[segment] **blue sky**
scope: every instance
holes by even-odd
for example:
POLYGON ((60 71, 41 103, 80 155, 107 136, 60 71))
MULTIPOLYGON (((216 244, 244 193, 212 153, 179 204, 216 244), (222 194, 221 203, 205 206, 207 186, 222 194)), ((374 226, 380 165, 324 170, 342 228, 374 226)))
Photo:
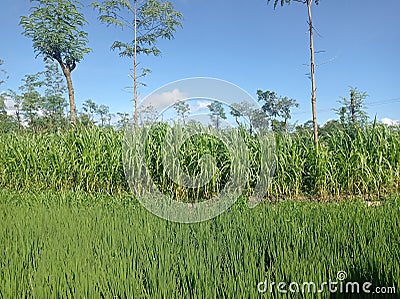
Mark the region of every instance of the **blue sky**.
MULTIPOLYGON (((148 86, 139 90, 142 97, 170 82, 190 77, 213 77, 232 82, 255 97, 257 89, 272 90, 283 96, 295 98, 301 106, 294 110, 292 121, 305 122, 311 118, 310 91, 310 81, 306 75, 309 71, 309 53, 306 6, 295 2, 288 6, 274 10, 272 4, 267 5, 266 0, 231 1, 221 0, 172 0, 176 9, 184 14, 183 28, 176 32, 174 40, 158 43, 163 55, 156 57, 139 56, 140 67, 150 68, 153 72, 144 79, 148 86)), ((369 115, 400 120, 400 20, 398 16, 400 5, 398 0, 377 1, 367 0, 321 0, 319 5, 313 7, 314 25, 321 36, 315 35, 315 49, 324 53, 317 54, 316 61, 319 65, 316 70, 318 122, 323 123, 327 120, 336 117, 332 109, 338 107, 337 101, 342 96, 348 97, 349 86, 353 86, 368 93, 369 115)), ((131 40, 132 32, 109 28, 98 22, 96 12, 87 6, 83 11, 89 23, 86 27, 93 52, 87 55, 72 74, 78 110, 84 100, 91 99, 98 103, 110 106, 111 112, 132 112, 132 90, 126 87, 133 85, 129 76, 132 63, 128 58, 119 58, 117 53, 109 49, 115 39, 126 41, 131 40)), ((36 59, 29 39, 21 35, 22 29, 18 24, 20 16, 29 14, 30 1, 1 0, 2 17, 0 23, 2 42, 0 46, 0 58, 5 61, 4 67, 10 76, 1 89, 17 89, 24 75, 35 73, 44 69, 44 63, 40 57, 36 59)), ((92 1, 81 1, 86 5, 92 1)))

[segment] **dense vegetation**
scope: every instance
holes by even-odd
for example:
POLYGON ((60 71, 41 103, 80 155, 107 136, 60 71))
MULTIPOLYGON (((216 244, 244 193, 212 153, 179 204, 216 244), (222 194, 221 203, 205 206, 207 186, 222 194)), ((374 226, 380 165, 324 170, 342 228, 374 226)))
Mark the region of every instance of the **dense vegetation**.
MULTIPOLYGON (((363 202, 321 203, 287 201, 273 205, 267 204, 250 210, 244 205, 237 205, 218 217, 206 222, 189 225, 169 222, 152 215, 130 197, 120 196, 89 195, 81 192, 55 194, 51 192, 27 193, 4 191, 0 191, 0 298, 250 298, 258 298, 257 284, 265 279, 269 282, 315 282, 318 286, 329 279, 336 280, 337 271, 346 271, 348 275, 347 281, 370 282, 375 286, 399 287, 400 281, 399 255, 400 201, 389 199, 380 207, 368 207, 363 202)), ((326 288, 324 293, 313 294, 319 298, 329 298, 326 288)), ((349 294, 337 297, 349 298, 349 294)), ((365 295, 356 298, 369 298, 365 295)))
MULTIPOLYGON (((319 148, 315 147, 310 136, 310 131, 287 134, 276 134, 275 162, 276 170, 272 183, 268 191, 270 199, 309 197, 328 198, 354 196, 377 198, 400 192, 400 133, 399 128, 373 124, 365 127, 335 127, 322 134, 319 148)), ((81 127, 82 128, 55 133, 18 133, 0 134, 0 186, 4 188, 32 190, 75 190, 115 194, 129 191, 124 172, 122 157, 123 132, 111 128, 81 127)), ((181 162, 188 173, 194 173, 201 157, 207 154, 213 155, 218 161, 218 177, 207 188, 213 192, 221 190, 229 175, 231 163, 228 148, 210 136, 198 136, 187 141, 181 149, 181 162)), ((165 193, 174 194, 178 186, 167 180, 167 175, 162 165, 161 147, 168 125, 158 125, 152 131, 147 147, 147 166, 152 172, 152 178, 165 193)), ((248 183, 249 188, 254 186, 254 179, 259 170, 259 158, 256 137, 242 130, 245 141, 250 150, 251 168, 252 175, 248 183)), ((203 190, 201 194, 196 193, 197 198, 193 195, 182 199, 186 200, 206 198, 208 190, 203 190)))
MULTIPOLYGON (((336 112, 339 118, 319 127, 316 118, 316 91, 314 77, 313 27, 310 8, 313 1, 298 1, 308 5, 311 56, 312 120, 298 127, 290 124, 292 109, 299 106, 296 100, 270 91, 257 90, 258 106, 245 102, 224 106, 214 98, 208 106, 211 124, 204 132, 185 139, 181 129, 200 124, 188 121, 192 106, 182 100, 174 104, 177 126, 155 121, 159 116, 153 106, 138 107, 137 84, 150 70, 137 71, 137 54, 160 54, 156 41, 172 38, 183 16, 168 1, 142 1, 106 0, 90 4, 97 10, 101 22, 126 29, 131 42, 115 41, 110 48, 133 59, 134 134, 124 134, 130 119, 128 112, 112 114, 109 107, 87 98, 77 110, 71 73, 90 50, 87 46, 86 20, 81 10, 83 6, 78 0, 32 0, 36 3, 29 16, 22 16, 20 21, 24 35, 32 39, 34 52, 45 59, 45 71, 25 75, 18 90, 6 89, 0 93, 0 298, 255 298, 260 296, 259 283, 313 282, 319 288, 324 282, 340 280, 337 272, 346 271, 345 282, 372 283, 372 289, 383 286, 390 293, 400 288, 400 128, 369 121, 364 104, 367 94, 351 87, 349 99, 343 98, 336 112), (210 220, 194 224, 175 223, 156 217, 139 204, 136 191, 147 188, 137 161, 144 162, 150 176, 144 178, 153 182, 162 193, 179 201, 194 202, 210 199, 225 189, 233 172, 244 184, 243 194, 228 211, 210 220), (248 204, 266 157, 258 131, 274 131, 270 145, 272 179, 261 199, 265 202, 251 210, 248 204), (181 182, 186 175, 207 177, 214 170, 208 184, 185 187, 181 182), (223 131, 235 142, 247 148, 233 147, 217 138, 223 131), (237 165, 248 159, 248 173, 243 176, 237 165), (229 129, 225 129, 222 122, 234 117, 236 125, 229 129), (179 159, 165 165, 165 152, 179 159), (167 143, 180 145, 176 153, 163 146, 167 143), (169 176, 172 167, 172 173, 179 173, 179 183, 169 176), (139 183, 134 190, 128 178, 139 183), (166 138, 172 129, 175 140, 166 138), (69 106, 64 97, 68 89, 69 106), (145 125, 155 123, 149 131, 145 125)), ((274 297, 349 298, 349 294, 331 294, 326 287, 323 293, 303 294, 281 294, 276 287, 271 292, 274 297)), ((0 58, 0 87, 8 80, 0 58)), ((291 0, 275 0, 273 6, 289 4, 291 0)), ((368 298, 366 294, 356 294, 355 298, 368 298)))

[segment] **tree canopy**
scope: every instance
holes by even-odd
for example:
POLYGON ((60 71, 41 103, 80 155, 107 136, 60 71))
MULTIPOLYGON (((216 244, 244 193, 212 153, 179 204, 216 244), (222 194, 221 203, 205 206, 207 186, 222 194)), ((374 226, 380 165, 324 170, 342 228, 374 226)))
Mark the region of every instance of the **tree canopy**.
MULTIPOLYGON (((177 28, 182 26, 180 21, 183 17, 181 13, 175 10, 173 4, 167 1, 151 0, 140 1, 136 0, 106 0, 100 3, 96 1, 91 4, 99 13, 99 20, 108 25, 113 25, 125 29, 135 30, 135 25, 137 30, 136 47, 137 54, 147 54, 158 55, 162 52, 157 48, 156 44, 159 39, 172 39, 177 28), (133 18, 129 18, 133 16, 126 17, 123 12, 127 12, 132 15, 135 13, 135 7, 136 5, 136 25, 133 18)), ((114 41, 110 49, 119 50, 119 56, 133 57, 135 49, 135 40, 130 41, 114 41)))
POLYGON ((66 78, 69 94, 71 122, 75 123, 76 114, 75 110, 74 91, 71 78, 71 72, 75 69, 77 64, 83 59, 85 54, 89 53, 91 49, 87 47, 88 39, 88 34, 81 29, 86 23, 84 16, 80 13, 81 3, 75 0, 31 0, 36 6, 31 7, 32 13, 28 16, 21 16, 20 24, 24 29, 23 34, 28 38, 32 39, 34 51, 37 57, 41 55, 47 60, 54 60, 58 62, 66 78))
POLYGON ((30 0, 38 5, 31 8, 32 12, 29 16, 22 16, 20 23, 24 29, 23 34, 32 39, 34 51, 38 55, 43 55, 45 59, 54 59, 60 61, 72 71, 83 58, 84 54, 88 53, 92 50, 86 46, 88 42, 88 34, 81 29, 86 23, 84 16, 77 10, 81 3, 75 0, 30 0))

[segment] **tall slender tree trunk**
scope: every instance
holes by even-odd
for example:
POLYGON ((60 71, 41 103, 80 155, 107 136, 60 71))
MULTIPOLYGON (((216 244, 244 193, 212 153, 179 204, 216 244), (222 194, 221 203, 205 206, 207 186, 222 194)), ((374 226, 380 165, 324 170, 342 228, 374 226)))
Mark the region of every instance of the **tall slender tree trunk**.
POLYGON ((76 109, 74 97, 74 90, 72 82, 71 73, 70 69, 62 63, 60 63, 62 70, 67 82, 68 94, 69 98, 70 112, 70 121, 72 125, 75 125, 76 123, 76 109))
POLYGON ((311 62, 311 72, 312 92, 312 96, 311 100, 312 106, 312 117, 313 123, 314 143, 317 144, 318 142, 318 128, 316 112, 316 95, 315 74, 315 63, 314 52, 313 31, 313 27, 311 9, 312 4, 313 0, 307 0, 308 11, 309 25, 310 46, 311 62))
POLYGON ((355 107, 355 94, 353 90, 351 90, 350 95, 350 101, 351 115, 351 119, 353 124, 357 123, 356 122, 355 107))
POLYGON ((134 124, 135 128, 139 127, 138 126, 138 113, 137 92, 137 5, 136 0, 134 0, 134 67, 134 75, 133 77, 134 83, 134 124))

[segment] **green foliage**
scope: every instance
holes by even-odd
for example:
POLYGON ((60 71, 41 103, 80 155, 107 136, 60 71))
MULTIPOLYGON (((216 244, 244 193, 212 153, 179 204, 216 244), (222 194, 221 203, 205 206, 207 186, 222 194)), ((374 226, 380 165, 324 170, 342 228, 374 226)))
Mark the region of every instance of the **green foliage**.
POLYGON ((52 129, 66 126, 66 119, 65 110, 67 106, 67 102, 65 96, 67 89, 64 79, 60 72, 57 64, 47 59, 45 67, 47 69, 41 73, 44 76, 43 85, 45 88, 43 100, 43 113, 48 123, 48 127, 52 129))
MULTIPOLYGON (((91 195, 79 192, 45 193, 12 192, 0 190, 0 297, 5 298, 235 298, 283 297, 276 285, 272 293, 258 294, 257 284, 266 279, 268 283, 277 282, 313 282, 318 286, 331 280, 336 281, 337 271, 347 271, 347 281, 371 282, 373 286, 400 287, 400 270, 398 263, 400 256, 400 226, 400 199, 387 200, 382 206, 370 207, 359 201, 335 203, 283 202, 275 204, 264 204, 252 209, 234 207, 220 216, 209 221, 191 225, 168 222, 151 214, 129 196, 107 196, 103 194, 91 195)), ((332 296, 325 285, 324 293, 307 294, 305 298, 328 298, 332 296)), ((335 294, 340 298, 349 298, 348 294, 335 294)), ((356 294, 355 298, 369 298, 362 296, 356 294)))
POLYGON ((129 113, 123 112, 117 112, 117 115, 118 119, 116 125, 117 129, 123 129, 127 128, 128 124, 130 120, 130 116, 129 113))
POLYGON ((225 113, 224 108, 220 102, 217 102, 215 101, 208 105, 208 107, 211 113, 210 118, 216 129, 220 129, 220 125, 221 119, 225 119, 227 118, 225 113))
POLYGON ((32 75, 26 75, 22 81, 24 83, 20 87, 22 102, 22 106, 21 110, 27 123, 34 131, 38 131, 41 125, 42 121, 41 117, 40 112, 43 106, 43 98, 37 89, 44 83, 40 81, 39 74, 34 74, 32 75))
MULTIPOLYGON (((270 198, 288 198, 311 197, 325 198, 355 196, 383 196, 400 191, 400 130, 396 127, 374 124, 363 128, 358 127, 352 128, 335 127, 321 135, 320 146, 315 147, 311 138, 312 131, 308 129, 295 134, 276 134, 275 162, 276 168, 275 175, 267 192, 270 198)), ((57 191, 67 189, 97 192, 115 193, 128 190, 122 162, 122 152, 123 132, 93 127, 62 132, 33 134, 25 133, 0 134, 0 186, 18 190, 23 189, 27 190, 48 189, 57 191)), ((204 135, 204 139, 195 136, 182 145, 180 160, 184 168, 195 172, 195 162, 207 153, 213 153, 220 166, 214 183, 199 193, 204 196, 222 189, 226 169, 234 156, 215 139, 204 135)), ((182 191, 168 180, 168 175, 163 171, 161 143, 169 126, 161 123, 154 128, 148 140, 146 158, 154 175, 152 179, 159 182, 166 194, 176 194, 182 191)), ((251 176, 246 184, 250 191, 259 172, 259 146, 255 137, 240 128, 241 137, 250 149, 249 159, 251 176)), ((189 198, 184 193, 182 199, 189 198)))
POLYGON ((94 125, 95 123, 94 116, 97 112, 98 108, 98 106, 95 102, 90 99, 87 99, 82 105, 82 109, 84 113, 87 117, 86 118, 88 121, 89 122, 85 125, 94 125))
POLYGON ((100 119, 100 123, 102 127, 109 126, 111 126, 111 120, 112 116, 107 105, 101 104, 98 108, 97 112, 98 114, 100 119))
POLYGON ((342 125, 360 125, 362 126, 366 124, 368 120, 368 116, 365 110, 365 104, 364 102, 368 95, 366 92, 358 92, 357 88, 351 87, 350 90, 350 97, 349 99, 342 97, 340 101, 341 107, 335 110, 339 118, 342 125))
POLYGON ((42 55, 45 61, 49 60, 58 62, 67 81, 70 111, 70 120, 73 125, 76 121, 76 111, 73 84, 72 85, 71 73, 76 67, 76 66, 91 49, 86 46, 88 42, 87 33, 81 29, 87 23, 83 15, 79 12, 80 2, 73 0, 30 0, 38 5, 32 8, 32 12, 28 17, 22 16, 20 22, 24 30, 22 33, 33 41, 33 47, 37 56, 42 55))
POLYGON ((78 10, 81 4, 75 0, 30 0, 37 5, 32 8, 32 13, 28 16, 22 16, 20 23, 24 29, 23 34, 33 40, 33 47, 37 55, 43 55, 45 59, 55 60, 66 66, 72 71, 79 62, 83 59, 84 55, 91 51, 86 46, 88 42, 88 34, 81 29, 86 23, 84 16, 78 10))
MULTIPOLYGON (((182 134, 182 127, 179 125, 172 127, 162 123, 157 123, 150 131, 146 140, 146 154, 143 158, 146 163, 152 178, 159 189, 163 193, 173 197, 177 200, 188 201, 193 202, 211 198, 220 192, 225 186, 230 177, 231 165, 231 158, 229 151, 224 143, 213 135, 212 129, 208 130, 209 133, 193 135, 182 143, 180 143, 182 134), (174 144, 181 144, 178 153, 178 158, 181 171, 186 174, 192 177, 199 176, 208 176, 210 173, 204 173, 214 168, 209 164, 213 162, 215 167, 215 172, 210 181, 204 186, 197 188, 192 188, 179 186, 169 177, 168 173, 163 164, 163 152, 165 139, 167 132, 173 130, 174 134, 174 144), (199 161, 208 155, 214 158, 214 162, 208 160, 204 164, 199 161)), ((173 169, 172 173, 179 173, 178 169, 173 169)), ((176 178, 180 180, 181 176, 176 178)), ((191 123, 186 126, 191 126, 191 123)))
POLYGON ((90 192, 106 192, 110 193, 119 192, 128 188, 122 165, 122 132, 116 132, 111 129, 92 127, 87 128, 78 126, 74 129, 70 129, 65 131, 45 132, 38 134, 27 132, 4 134, 0 134, 0 185, 16 189, 39 190, 49 189, 54 190, 82 190, 90 192))
MULTIPOLYGON (((100 3, 96 1, 91 4, 99 13, 99 20, 105 24, 119 27, 122 29, 129 29, 134 30, 134 10, 136 5, 137 13, 137 20, 136 24, 137 30, 137 41, 136 50, 138 54, 146 54, 159 55, 160 51, 157 47, 157 41, 161 39, 172 39, 173 35, 177 28, 182 26, 181 22, 182 14, 174 9, 173 3, 167 1, 151 0, 140 1, 134 0, 105 0, 100 3)), ((134 39, 130 42, 120 41, 115 41, 111 47, 114 50, 118 50, 120 56, 134 57, 134 39)))
POLYGON ((46 70, 35 74, 25 75, 22 80, 22 84, 19 88, 19 92, 13 90, 9 90, 3 94, 3 98, 8 101, 8 110, 14 112, 9 116, 9 120, 15 123, 14 129, 22 129, 24 125, 28 130, 37 132, 40 130, 56 130, 67 126, 65 111, 67 104, 64 96, 66 89, 62 76, 56 64, 48 60, 46 63, 46 70))
POLYGON ((273 130, 276 132, 287 132, 288 128, 288 120, 291 119, 291 109, 300 105, 295 100, 284 97, 279 97, 275 92, 271 91, 267 91, 257 90, 258 101, 263 103, 262 109, 268 116, 271 122, 273 130), (278 121, 278 117, 279 118, 283 119, 283 122, 278 121))
POLYGON ((157 115, 157 110, 153 105, 149 104, 150 105, 142 106, 141 107, 139 111, 140 117, 140 118, 142 126, 144 125, 151 124, 156 121, 157 115))
POLYGON ((238 121, 238 118, 245 118, 246 122, 248 122, 250 131, 252 133, 254 128, 258 131, 268 130, 268 121, 267 116, 262 109, 258 109, 251 105, 247 102, 240 103, 232 103, 231 108, 230 114, 235 117, 235 120, 238 125, 242 124, 238 121))
POLYGON ((184 124, 188 113, 190 112, 190 108, 189 104, 183 101, 178 101, 173 107, 177 113, 180 118, 180 119, 184 124))
POLYGON ((90 99, 88 99, 83 103, 82 107, 83 113, 80 114, 80 123, 85 126, 94 126, 97 122, 102 127, 111 126, 111 121, 112 115, 109 110, 109 107, 103 104, 99 105, 90 99))

